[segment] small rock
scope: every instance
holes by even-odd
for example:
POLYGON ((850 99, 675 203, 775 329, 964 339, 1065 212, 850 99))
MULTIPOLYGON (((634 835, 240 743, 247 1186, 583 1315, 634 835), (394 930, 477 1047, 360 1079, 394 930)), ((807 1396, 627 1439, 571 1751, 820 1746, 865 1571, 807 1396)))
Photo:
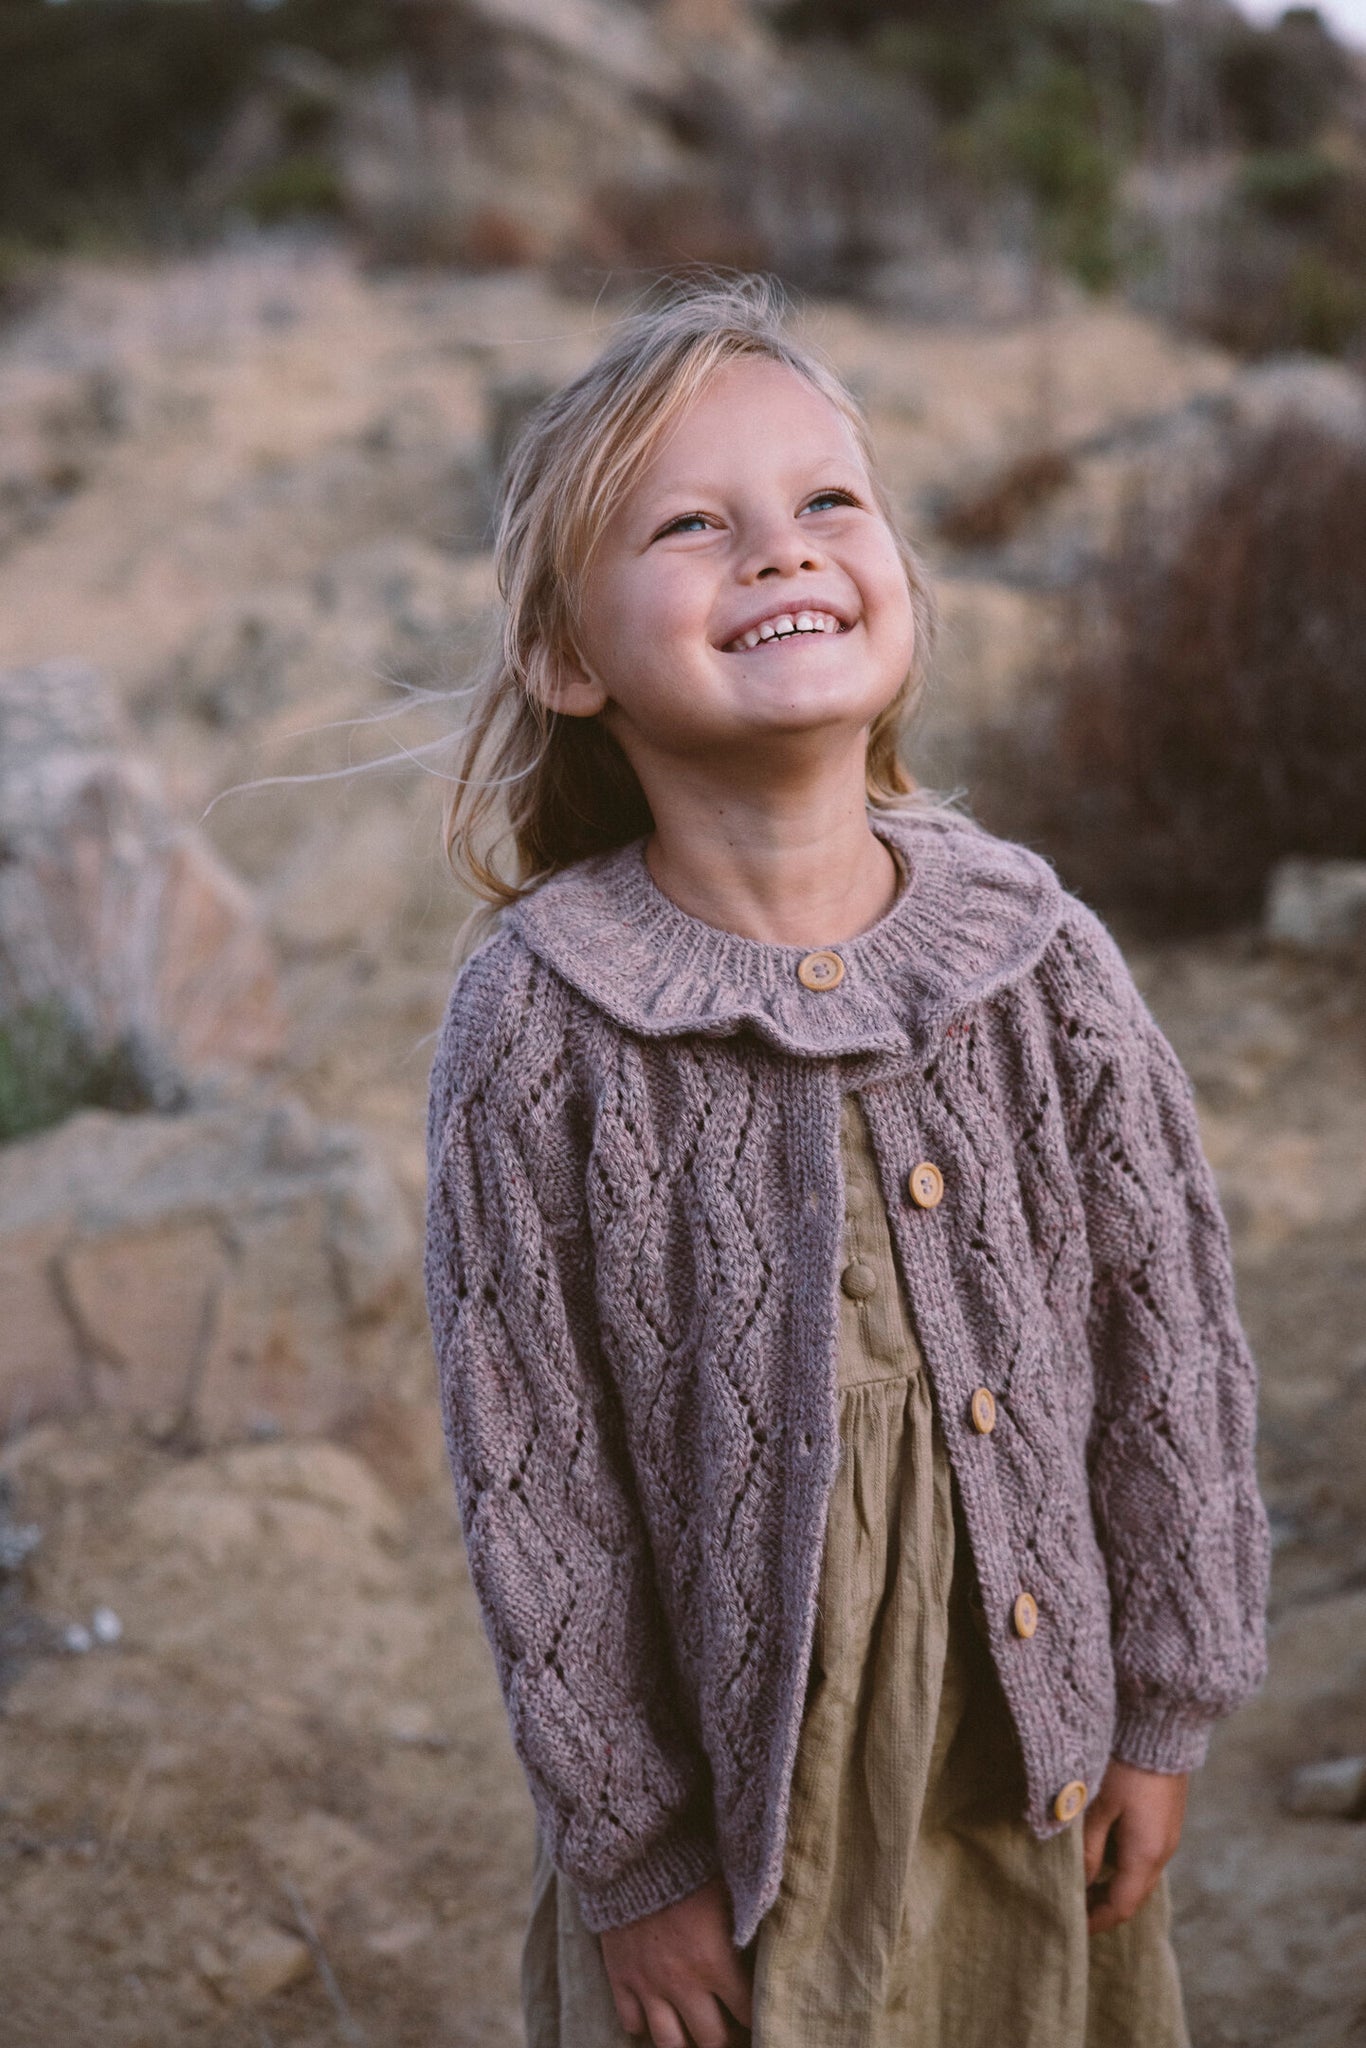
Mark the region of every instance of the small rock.
POLYGON ((37 1524, 15 1524, 0 1520, 0 1573, 15 1574, 39 1546, 42 1532, 37 1524))
POLYGON ((194 1944, 193 1957, 196 1970, 229 2005, 252 2004, 267 1998, 301 1980, 312 1968, 312 1956, 304 1941, 268 1923, 260 1922, 235 1930, 223 1946, 205 1940, 194 1944))
POLYGON ((1272 873, 1264 922, 1268 937, 1308 950, 1331 951, 1366 944, 1366 862, 1334 859, 1317 860, 1296 856, 1279 861, 1272 873))
POLYGON ((192 1953, 195 1969, 204 1980, 216 1989, 220 1988, 227 1980, 229 1969, 228 1959, 217 1945, 206 1940, 194 1942, 192 1953))
POLYGON ((95 1642, 108 1647, 118 1642, 123 1634, 123 1624, 117 1613, 107 1606, 101 1605, 95 1609, 91 1619, 90 1632, 95 1642))
POLYGON ((384 1731, 390 1741, 401 1746, 427 1748, 439 1750, 449 1747, 449 1743, 438 1728, 433 1711, 423 1702, 406 1702, 395 1705, 386 1719, 384 1731))
POLYGON ((264 1924, 247 1931, 235 1949, 227 1989, 229 1997, 254 2002, 267 1998, 297 1982, 310 1973, 313 1965, 310 1950, 301 1939, 273 1926, 264 1924))
POLYGON ((1236 378, 1229 395, 1233 415, 1242 426, 1265 430, 1289 424, 1302 425, 1346 442, 1366 441, 1366 390, 1359 375, 1343 365, 1305 356, 1271 358, 1245 368, 1236 378))
POLYGON ((432 1923, 425 1919, 412 1919, 376 1928, 365 1937, 365 1945, 371 1953, 381 1958, 392 1959, 405 1955, 413 1948, 431 1936, 434 1931, 432 1923))
POLYGON ((1285 1795, 1284 1803, 1288 1811, 1303 1817, 1366 1818, 1366 1755, 1328 1760, 1304 1766, 1294 1772, 1285 1795))

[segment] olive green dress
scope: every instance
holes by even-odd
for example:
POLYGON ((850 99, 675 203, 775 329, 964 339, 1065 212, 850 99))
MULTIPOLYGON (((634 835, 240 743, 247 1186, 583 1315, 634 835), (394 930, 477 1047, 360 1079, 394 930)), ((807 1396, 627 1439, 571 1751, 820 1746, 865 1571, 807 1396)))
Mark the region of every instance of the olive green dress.
MULTIPOLYGON (((809 1686, 794 1773, 781 1889, 748 1951, 754 1967, 754 2048, 1188 2048, 1164 1882, 1128 1925, 1088 1938, 1080 1820, 1042 1844, 1020 1819, 1024 1786, 1009 1714, 974 1614, 974 1580, 922 1361, 905 1309, 870 1141, 856 1098, 846 1096, 842 1135, 846 1206, 839 1378, 842 1457, 830 1504, 809 1686)), ((618 2021, 596 1937, 583 1927, 571 1886, 556 1872, 540 1844, 521 1970, 528 2048, 633 2048, 618 2021)))

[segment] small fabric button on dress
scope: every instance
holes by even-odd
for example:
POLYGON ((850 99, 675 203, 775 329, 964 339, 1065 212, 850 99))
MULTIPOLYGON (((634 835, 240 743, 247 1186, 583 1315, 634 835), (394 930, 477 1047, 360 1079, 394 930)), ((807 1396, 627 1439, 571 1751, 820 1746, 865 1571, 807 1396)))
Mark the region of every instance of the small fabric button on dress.
POLYGON ((1056 1796, 1053 1807, 1054 1815, 1060 1822, 1067 1823, 1074 1819, 1086 1805, 1088 1798, 1088 1788, 1082 1780, 1074 1780, 1065 1785, 1056 1796))
POLYGON ((1034 1598, 1028 1591, 1022 1591, 1015 1600, 1012 1613, 1013 1623, 1017 1635, 1026 1640, 1032 1637, 1036 1631, 1038 1620, 1038 1607, 1034 1598))
POLYGON ((912 1200, 922 1209, 932 1209, 938 1205, 944 1193, 944 1180, 940 1168, 929 1162, 921 1162, 912 1169, 908 1179, 909 1192, 912 1200))
POLYGON ((861 1261, 854 1261, 845 1266, 840 1277, 840 1283, 845 1295, 856 1301, 866 1300, 875 1293, 878 1283, 877 1274, 873 1267, 861 1261))
POLYGON ((834 988, 842 981, 845 971, 844 962, 836 952, 829 950, 818 950, 805 955, 797 966, 797 976, 804 986, 815 991, 824 991, 834 988))
POLYGON ((996 1419, 996 1404, 990 1390, 984 1387, 980 1387, 972 1394, 970 1408, 972 1424, 979 1435, 988 1435, 994 1430, 996 1419))

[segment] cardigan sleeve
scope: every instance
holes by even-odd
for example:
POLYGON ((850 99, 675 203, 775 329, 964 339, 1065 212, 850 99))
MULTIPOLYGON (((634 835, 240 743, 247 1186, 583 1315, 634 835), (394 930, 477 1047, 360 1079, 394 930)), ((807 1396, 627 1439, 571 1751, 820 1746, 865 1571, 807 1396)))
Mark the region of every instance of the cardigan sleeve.
POLYGON ((1093 1514, 1110 1582, 1118 1709, 1113 1755, 1140 1768, 1179 1773, 1203 1762, 1212 1722, 1244 1702, 1265 1676, 1265 1614, 1269 1569, 1268 1527, 1255 1472, 1256 1375, 1235 1305, 1229 1236, 1197 1127, 1192 1084, 1144 1003, 1114 942, 1100 922, 1076 905, 1064 928, 1059 1024, 1066 1095, 1092 1268, 1089 1325, 1095 1395, 1088 1456, 1093 1514))
POLYGON ((476 954, 452 998, 434 1062, 429 1110, 426 1282, 447 1443, 469 1568, 493 1654, 513 1739, 553 1861, 576 1888, 586 1924, 596 1930, 628 1922, 688 1894, 717 1870, 707 1765, 681 1719, 655 1588, 652 1557, 597 1336, 582 1137, 565 1092, 565 1061, 554 1044, 555 994, 536 962, 518 979, 475 969, 476 954))

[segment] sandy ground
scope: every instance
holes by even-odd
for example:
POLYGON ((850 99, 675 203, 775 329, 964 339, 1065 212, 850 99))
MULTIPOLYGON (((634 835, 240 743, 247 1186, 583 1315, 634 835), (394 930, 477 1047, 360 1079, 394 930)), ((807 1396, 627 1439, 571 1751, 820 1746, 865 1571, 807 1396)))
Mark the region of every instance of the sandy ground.
MULTIPOLYGON (((10 1516, 43 1538, 0 1613, 9 1682, 0 1709, 0 2048, 163 2048, 163 2044, 496 2048, 516 2041, 516 1966, 532 1846, 530 1818, 460 1551, 414 1277, 396 1383, 353 1442, 262 1441, 185 1457, 113 1416, 32 1428, 0 1448, 10 1516), (120 1618, 119 1641, 73 1654, 60 1632, 106 1606, 120 1618)), ((89 272, 0 346, 0 663, 73 653, 99 661, 190 810, 235 780, 347 758, 298 729, 389 704, 392 675, 426 673, 479 625, 490 589, 477 532, 490 384, 520 373, 558 374, 589 346, 593 309, 553 299, 535 280, 361 279, 339 252, 272 244, 160 273, 89 272), (268 590, 279 606, 312 606, 259 711, 215 724, 186 708, 228 611, 268 590), (331 563, 394 533, 431 551, 432 629, 403 627, 383 593, 342 632, 316 592, 331 563)), ((1279 1799, 1296 1764, 1366 1749, 1366 991, 1358 970, 1296 960, 1238 935, 1210 944, 1133 949, 1136 971, 1192 1072, 1238 1247, 1242 1307, 1264 1372, 1262 1463, 1277 1536, 1272 1677, 1261 1699, 1218 1734, 1173 1875, 1196 2048, 1366 2044, 1366 1831, 1350 1822, 1291 1819, 1279 1799)), ((264 892, 281 946, 292 1031, 280 1079, 327 1116, 362 1123, 383 1147, 417 1215, 426 1070, 457 912, 432 851, 439 788, 386 773, 363 784, 274 790, 218 806, 207 826, 264 892)), ((826 339, 868 391, 903 501, 1019 438, 1036 402, 1040 336, 904 333, 830 309, 826 339)), ((1051 396, 1086 433, 1217 387, 1228 366, 1117 315, 1071 314, 1051 396)))

